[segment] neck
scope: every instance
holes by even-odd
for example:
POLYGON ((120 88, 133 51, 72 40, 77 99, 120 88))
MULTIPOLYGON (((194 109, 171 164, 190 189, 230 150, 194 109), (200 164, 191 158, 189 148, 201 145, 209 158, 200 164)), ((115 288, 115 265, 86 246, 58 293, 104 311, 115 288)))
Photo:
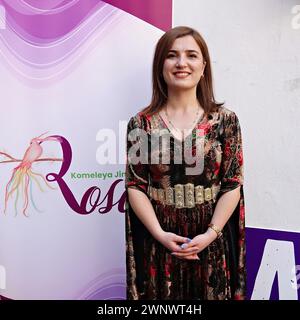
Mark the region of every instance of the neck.
POLYGON ((168 108, 173 110, 177 112, 183 113, 183 114, 196 109, 200 106, 201 110, 202 108, 196 96, 196 93, 195 88, 190 89, 185 91, 176 89, 177 88, 171 89, 169 87, 168 92, 168 100, 166 104, 168 108))

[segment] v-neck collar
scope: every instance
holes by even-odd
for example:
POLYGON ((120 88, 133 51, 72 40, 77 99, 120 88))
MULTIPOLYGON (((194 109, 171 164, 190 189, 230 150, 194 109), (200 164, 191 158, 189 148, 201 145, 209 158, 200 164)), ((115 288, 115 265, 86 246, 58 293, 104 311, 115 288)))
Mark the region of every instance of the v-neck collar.
POLYGON ((191 129, 186 137, 182 139, 178 139, 173 133, 169 127, 166 123, 162 116, 161 116, 159 112, 156 113, 157 116, 164 127, 168 130, 170 134, 173 138, 175 140, 181 143, 185 142, 187 138, 189 138, 196 129, 199 124, 200 123, 204 120, 205 116, 205 112, 203 110, 203 112, 199 117, 196 122, 195 126, 191 129))

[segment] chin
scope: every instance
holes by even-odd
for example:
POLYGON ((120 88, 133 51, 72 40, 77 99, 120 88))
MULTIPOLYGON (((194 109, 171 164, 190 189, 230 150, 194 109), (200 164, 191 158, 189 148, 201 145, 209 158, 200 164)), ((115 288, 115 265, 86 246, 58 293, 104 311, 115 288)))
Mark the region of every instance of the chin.
POLYGON ((191 84, 189 83, 185 84, 181 84, 175 83, 177 84, 173 84, 173 88, 174 87, 178 89, 191 89, 195 87, 196 86, 198 85, 196 84, 191 84))

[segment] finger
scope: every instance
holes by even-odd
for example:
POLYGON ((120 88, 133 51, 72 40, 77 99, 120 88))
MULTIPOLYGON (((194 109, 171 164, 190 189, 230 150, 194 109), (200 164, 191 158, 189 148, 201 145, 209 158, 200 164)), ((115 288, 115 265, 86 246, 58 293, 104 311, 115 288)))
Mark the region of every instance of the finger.
POLYGON ((175 241, 177 242, 188 243, 192 240, 187 237, 184 237, 177 235, 176 234, 175 241))
POLYGON ((177 251, 180 252, 185 248, 186 248, 186 247, 182 245, 186 245, 186 243, 182 244, 178 244, 175 242, 173 247, 173 251, 177 251))
POLYGON ((181 246, 175 242, 172 242, 170 246, 170 251, 173 252, 181 252, 182 250, 181 246))
POLYGON ((190 255, 189 255, 183 258, 188 259, 193 259, 200 260, 198 254, 199 253, 194 253, 190 255))
POLYGON ((189 248, 189 249, 193 247, 195 247, 196 244, 191 244, 191 242, 189 243, 184 243, 180 245, 180 248, 183 250, 185 250, 189 248))
POLYGON ((179 250, 174 250, 175 252, 182 253, 191 253, 199 251, 199 248, 195 246, 191 247, 183 248, 183 246, 181 245, 179 250))
POLYGON ((179 252, 172 252, 171 254, 179 257, 183 257, 188 256, 194 254, 195 254, 200 250, 195 250, 197 251, 193 250, 195 251, 185 253, 179 252))
POLYGON ((190 256, 184 257, 184 259, 189 260, 200 260, 200 259, 197 255, 194 255, 190 256))
POLYGON ((191 239, 190 243, 189 241, 189 246, 193 246, 197 244, 197 241, 195 239, 191 239))
POLYGON ((178 252, 182 251, 182 249, 180 245, 176 245, 176 243, 173 247, 172 253, 173 252, 178 252))
POLYGON ((200 259, 197 254, 194 254, 190 255, 182 257, 177 256, 175 257, 181 260, 200 260, 200 259))
POLYGON ((183 250, 181 246, 181 250, 175 252, 184 253, 189 253, 198 252, 199 250, 199 248, 195 246, 192 247, 184 249, 183 250))

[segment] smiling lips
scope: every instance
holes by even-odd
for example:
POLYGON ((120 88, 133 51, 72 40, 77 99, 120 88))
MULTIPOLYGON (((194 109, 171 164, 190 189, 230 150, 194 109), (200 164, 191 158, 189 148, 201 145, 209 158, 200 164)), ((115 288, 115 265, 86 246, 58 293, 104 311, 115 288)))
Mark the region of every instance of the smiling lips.
POLYGON ((190 73, 189 72, 185 72, 180 71, 173 73, 177 78, 184 78, 190 75, 190 73))

